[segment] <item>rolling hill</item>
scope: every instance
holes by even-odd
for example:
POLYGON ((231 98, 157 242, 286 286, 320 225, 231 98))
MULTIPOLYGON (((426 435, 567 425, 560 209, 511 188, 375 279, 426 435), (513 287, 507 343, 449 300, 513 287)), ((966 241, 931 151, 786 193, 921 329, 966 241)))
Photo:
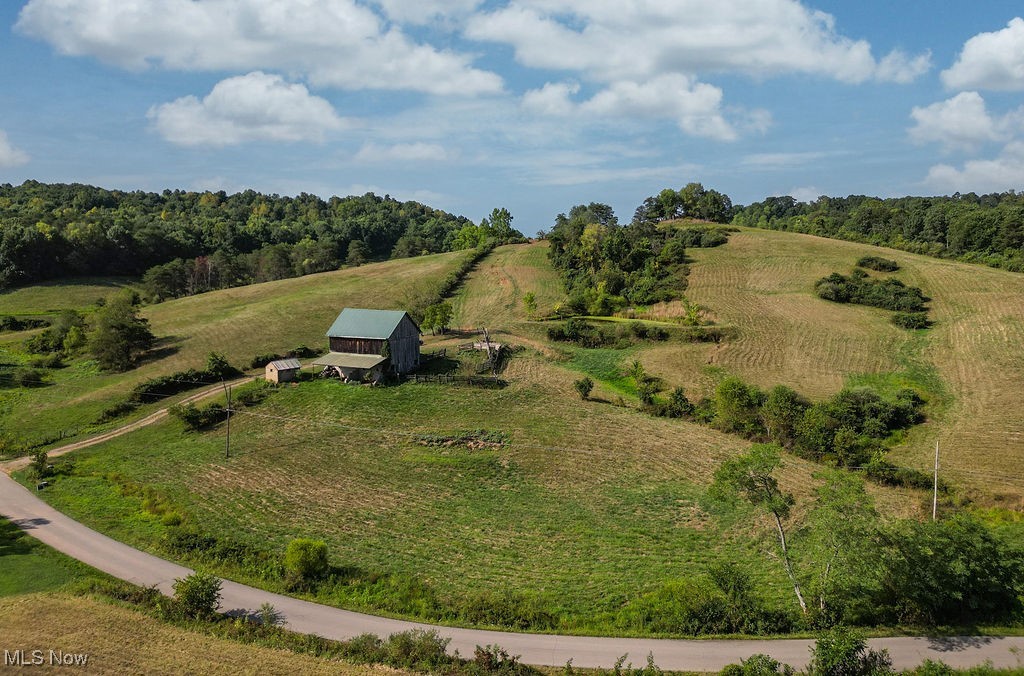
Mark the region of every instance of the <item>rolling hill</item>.
MULTIPOLYGON (((694 400, 729 373, 765 388, 782 382, 817 400, 847 385, 913 386, 928 398, 928 422, 911 430, 891 454, 906 464, 929 469, 935 439, 944 447, 943 473, 977 500, 1019 509, 1024 483, 1016 462, 1024 448, 1017 396, 1024 384, 1024 276, 845 242, 787 233, 744 229, 719 248, 692 251, 688 296, 735 334, 721 343, 649 342, 622 349, 585 350, 547 342, 544 324, 529 320, 521 296, 535 292, 542 314, 561 300, 561 292, 542 243, 501 247, 478 264, 452 299, 458 327, 488 327, 501 341, 529 346, 508 363, 505 389, 487 390, 413 383, 387 388, 342 387, 326 381, 279 389, 262 405, 241 411, 232 423, 233 458, 223 459, 224 432, 186 433, 176 420, 162 423, 74 455, 74 468, 44 494, 61 510, 121 540, 207 566, 233 578, 284 589, 263 567, 295 536, 323 538, 349 578, 316 594, 324 603, 440 621, 501 624, 472 610, 501 604, 551 620, 560 632, 644 632, 631 622, 644 600, 725 560, 740 561, 770 602, 784 608, 791 592, 772 552, 771 530, 744 507, 708 504, 704 491, 716 466, 747 448, 747 442, 702 425, 641 414, 618 375, 634 358, 669 386, 682 385, 694 400), (813 294, 814 281, 834 271, 845 273, 864 254, 880 254, 901 262, 896 276, 930 295, 934 327, 909 332, 891 325, 887 311, 826 302, 813 294), (233 559, 167 548, 179 521, 242 553, 233 559), (583 372, 599 381, 592 401, 580 401, 571 384, 583 372)), ((146 309, 156 334, 174 336, 176 351, 132 377, 191 366, 211 349, 225 352, 233 361, 315 340, 341 304, 402 307, 405 287, 444 273, 455 257, 443 254, 196 296, 146 309)), ((921 515, 931 497, 911 490, 871 487, 882 518, 921 515)), ((780 481, 797 496, 797 523, 819 480, 817 464, 787 456, 780 481)), ((454 347, 467 336, 426 336, 427 349, 454 347)), ((682 312, 677 303, 652 309, 663 318, 682 312)), ((107 396, 93 386, 85 400, 107 396)))

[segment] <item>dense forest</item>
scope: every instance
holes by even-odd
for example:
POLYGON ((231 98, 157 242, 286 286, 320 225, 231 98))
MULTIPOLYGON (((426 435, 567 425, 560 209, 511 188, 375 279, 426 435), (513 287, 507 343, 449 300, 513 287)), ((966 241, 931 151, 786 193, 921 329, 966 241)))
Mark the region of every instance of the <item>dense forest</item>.
POLYGON ((799 202, 791 196, 770 197, 761 202, 734 209, 733 224, 790 231, 868 243, 931 255, 981 263, 1024 273, 1024 195, 1011 191, 978 196, 975 192, 945 197, 908 197, 883 199, 861 196, 837 198, 823 196, 812 202, 799 202))
POLYGON ((551 242, 549 257, 561 277, 568 295, 567 309, 575 314, 609 315, 629 305, 636 306, 678 299, 686 287, 686 248, 719 246, 729 238, 724 228, 691 222, 684 225, 660 225, 666 222, 685 218, 721 222, 726 221, 732 209, 728 196, 704 188, 699 183, 692 183, 677 191, 668 188, 647 199, 637 208, 630 224, 621 226, 611 206, 599 203, 573 206, 567 214, 559 214, 546 238, 551 242))
POLYGON ((370 260, 472 248, 487 240, 510 241, 523 237, 511 227, 512 217, 506 209, 497 209, 480 224, 415 202, 401 202, 388 196, 334 197, 327 200, 306 193, 291 198, 248 191, 235 194, 166 190, 161 193, 110 190, 79 184, 50 184, 28 181, 19 186, 0 185, 0 288, 71 276, 145 275, 145 289, 152 300, 336 269, 343 263, 359 264, 370 260))

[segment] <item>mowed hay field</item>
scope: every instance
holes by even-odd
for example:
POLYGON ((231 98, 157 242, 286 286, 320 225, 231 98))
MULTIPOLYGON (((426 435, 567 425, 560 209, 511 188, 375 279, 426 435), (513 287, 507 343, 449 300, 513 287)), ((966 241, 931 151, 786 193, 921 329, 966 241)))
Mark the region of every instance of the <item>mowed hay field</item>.
MULTIPOLYGON (((210 351, 224 354, 233 365, 245 368, 256 354, 287 351, 301 344, 316 348, 326 347, 325 333, 344 306, 400 308, 415 288, 441 281, 466 252, 405 259, 202 294, 145 307, 140 314, 149 320, 159 343, 154 356, 125 374, 101 374, 92 362, 82 358, 66 369, 50 371, 50 385, 37 389, 0 389, 0 427, 29 441, 54 436, 63 430, 73 435, 89 428, 104 409, 122 399, 131 386, 146 379, 190 368, 203 368, 210 351)), ((60 287, 51 284, 41 291, 35 286, 12 293, 35 299, 34 304, 60 310, 60 287)), ((8 362, 25 363, 29 357, 21 352, 27 332, 0 335, 0 347, 8 362)), ((103 287, 89 286, 86 295, 72 293, 66 298, 71 307, 79 308, 84 297, 94 301, 103 287)))
POLYGON ((65 309, 83 309, 95 304, 97 300, 131 287, 131 280, 119 278, 84 278, 42 283, 36 285, 0 291, 0 315, 29 316, 53 313, 65 309))
POLYGON ((548 260, 548 242, 542 241, 537 243, 502 246, 498 248, 481 262, 469 275, 452 301, 454 313, 454 326, 466 328, 492 327, 509 332, 518 332, 529 318, 522 299, 529 291, 535 294, 538 315, 543 316, 551 313, 553 307, 565 297, 560 279, 548 260))
MULTIPOLYGON (((56 594, 33 594, 0 599, 0 622, 6 649, 44 650, 44 660, 49 658, 49 649, 88 655, 86 667, 64 667, 70 671, 97 674, 143 673, 148 674, 342 674, 354 676, 404 673, 390 668, 365 667, 216 638, 166 624, 139 612, 91 598, 56 594)), ((45 665, 27 671, 62 671, 60 667, 49 668, 45 665)))
POLYGON ((933 419, 910 434, 907 443, 895 449, 894 460, 924 469, 932 467, 935 440, 941 441, 943 471, 952 479, 1018 501, 1024 493, 1024 312, 1024 275, 859 244, 792 233, 744 229, 719 248, 689 250, 693 260, 687 296, 709 309, 715 322, 734 327, 739 336, 717 345, 665 345, 642 352, 639 358, 656 374, 699 391, 708 391, 721 369, 765 388, 782 382, 813 398, 825 398, 845 385, 888 380, 922 386, 942 405, 930 407, 933 419), (931 297, 932 329, 912 333, 891 325, 889 311, 821 300, 812 291, 815 281, 833 272, 849 274, 858 258, 873 254, 898 261, 902 269, 892 275, 931 297))

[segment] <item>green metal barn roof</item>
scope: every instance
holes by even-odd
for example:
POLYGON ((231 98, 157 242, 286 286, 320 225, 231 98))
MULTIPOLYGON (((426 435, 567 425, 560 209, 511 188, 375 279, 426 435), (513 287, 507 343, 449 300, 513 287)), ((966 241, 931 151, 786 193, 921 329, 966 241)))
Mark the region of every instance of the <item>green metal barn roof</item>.
POLYGON ((378 339, 386 339, 390 337, 407 313, 403 311, 345 308, 332 325, 327 333, 327 337, 378 339))

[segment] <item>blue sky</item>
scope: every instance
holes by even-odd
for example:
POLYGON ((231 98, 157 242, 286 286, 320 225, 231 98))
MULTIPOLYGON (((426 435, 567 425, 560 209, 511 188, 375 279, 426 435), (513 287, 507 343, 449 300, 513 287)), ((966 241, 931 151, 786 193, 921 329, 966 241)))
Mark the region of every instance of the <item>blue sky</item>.
POLYGON ((478 220, 496 206, 509 207, 520 230, 532 234, 576 203, 610 203, 624 221, 646 196, 696 180, 727 193, 739 204, 783 193, 810 200, 820 194, 900 195, 1024 189, 1024 14, 1018 2, 785 0, 501 0, 31 0, 0 4, 0 182, 73 181, 125 189, 257 190, 287 194, 348 195, 371 191, 424 202, 478 220))

